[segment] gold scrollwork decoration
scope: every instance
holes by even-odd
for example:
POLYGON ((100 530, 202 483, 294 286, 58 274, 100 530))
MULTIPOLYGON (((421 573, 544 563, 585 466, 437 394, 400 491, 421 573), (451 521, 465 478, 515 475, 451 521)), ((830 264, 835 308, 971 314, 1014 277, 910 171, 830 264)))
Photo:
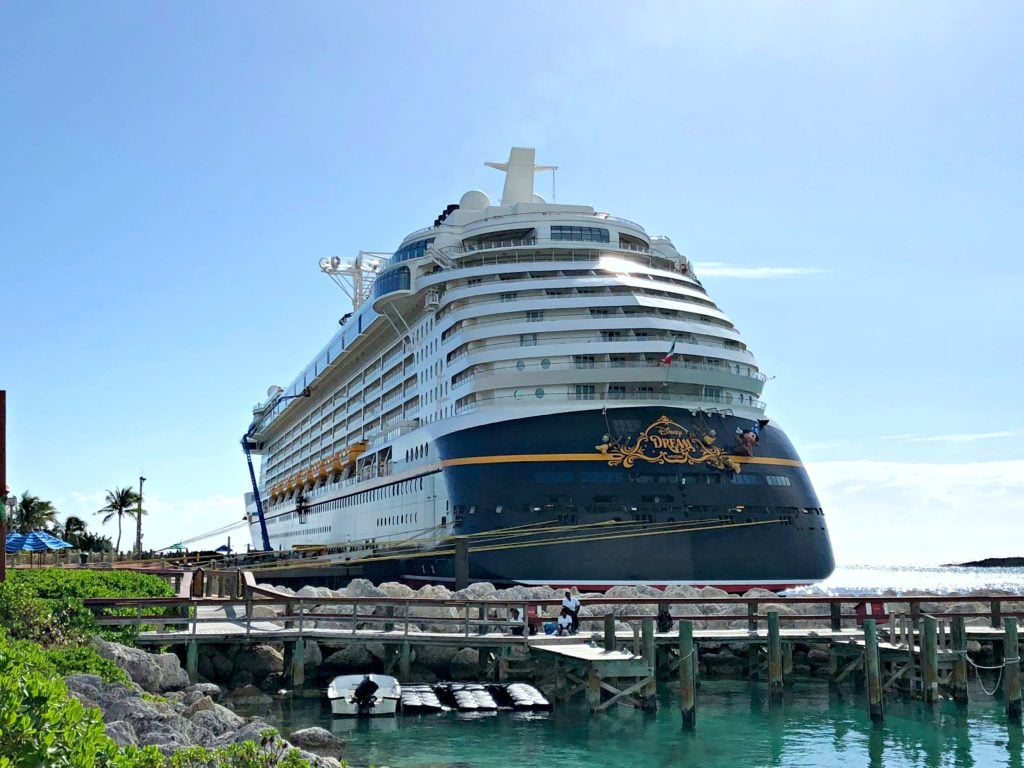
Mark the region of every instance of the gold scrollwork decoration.
POLYGON ((699 434, 663 416, 643 430, 633 443, 621 444, 606 435, 603 442, 594 448, 608 457, 609 466, 621 466, 631 469, 638 460, 661 465, 670 464, 706 464, 720 470, 739 472, 741 467, 721 448, 714 444, 716 437, 714 432, 699 434))

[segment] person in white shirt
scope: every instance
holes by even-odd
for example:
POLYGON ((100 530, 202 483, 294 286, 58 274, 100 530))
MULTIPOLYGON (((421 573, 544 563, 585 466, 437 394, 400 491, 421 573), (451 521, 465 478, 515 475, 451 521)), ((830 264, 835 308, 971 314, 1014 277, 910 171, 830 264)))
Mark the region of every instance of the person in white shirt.
POLYGON ((563 607, 557 619, 556 628, 556 634, 562 636, 572 634, 572 617, 567 608, 563 607))
POLYGON ((511 635, 523 636, 524 632, 525 620, 518 608, 513 607, 509 609, 508 619, 511 624, 511 635))
POLYGON ((572 621, 572 632, 575 633, 579 630, 579 620, 578 615, 581 605, 580 601, 567 590, 564 594, 565 596, 562 602, 563 608, 568 611, 572 621))

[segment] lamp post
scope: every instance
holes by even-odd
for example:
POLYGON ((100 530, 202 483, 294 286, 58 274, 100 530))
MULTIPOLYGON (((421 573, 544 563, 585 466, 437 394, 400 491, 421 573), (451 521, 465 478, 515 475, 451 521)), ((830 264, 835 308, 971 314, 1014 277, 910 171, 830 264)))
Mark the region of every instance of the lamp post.
POLYGON ((137 511, 137 525, 135 551, 137 559, 142 559, 142 520, 143 510, 142 506, 143 484, 147 478, 140 475, 139 480, 138 506, 137 511))

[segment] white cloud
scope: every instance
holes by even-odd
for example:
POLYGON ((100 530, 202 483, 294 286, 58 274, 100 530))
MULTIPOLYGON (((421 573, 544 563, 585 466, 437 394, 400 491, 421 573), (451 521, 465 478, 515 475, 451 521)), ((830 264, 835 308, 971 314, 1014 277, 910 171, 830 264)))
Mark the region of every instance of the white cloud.
MULTIPOLYGON (((143 548, 147 550, 167 547, 173 544, 241 522, 244 515, 244 503, 241 496, 213 496, 205 498, 175 501, 167 501, 155 494, 144 494, 145 514, 143 518, 143 548)), ((54 499, 54 504, 59 511, 58 518, 62 523, 70 515, 76 515, 85 520, 91 532, 107 536, 114 542, 118 541, 116 519, 104 526, 101 516, 93 514, 105 505, 105 492, 98 491, 89 494, 75 493, 63 498, 54 499)), ((189 549, 214 548, 226 543, 227 537, 231 537, 232 548, 244 551, 249 539, 248 529, 243 526, 230 531, 209 536, 188 545, 189 549)), ((125 519, 122 524, 121 551, 130 550, 134 544, 136 527, 134 519, 125 519)))
POLYGON ((826 513, 837 561, 842 564, 938 564, 1005 556, 1024 556, 1024 541, 1018 534, 1024 514, 1024 460, 953 464, 904 463, 867 461, 808 462, 808 470, 826 513))
POLYGON ((747 267, 733 266, 720 262, 694 262, 694 270, 698 277, 734 278, 745 279, 772 279, 785 277, 800 276, 823 273, 825 270, 814 268, 788 267, 747 267))
POLYGON ((927 442, 948 443, 946 442, 964 443, 982 440, 1007 438, 1016 436, 1016 432, 1001 431, 1003 432, 971 433, 966 433, 942 435, 919 435, 913 433, 880 437, 881 440, 922 443, 927 442))

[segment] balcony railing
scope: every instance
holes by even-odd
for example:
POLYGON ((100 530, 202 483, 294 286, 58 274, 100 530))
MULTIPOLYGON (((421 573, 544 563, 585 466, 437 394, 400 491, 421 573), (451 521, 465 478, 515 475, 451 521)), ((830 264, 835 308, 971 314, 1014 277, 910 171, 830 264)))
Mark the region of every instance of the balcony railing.
POLYGON ((542 403, 561 404, 571 402, 609 401, 671 402, 687 408, 728 413, 733 408, 739 407, 761 411, 765 410, 766 405, 763 401, 751 398, 741 402, 738 397, 689 395, 678 393, 644 392, 607 393, 571 393, 543 390, 542 396, 538 398, 534 392, 524 393, 517 397, 513 394, 503 395, 477 396, 474 402, 456 406, 456 413, 460 415, 488 406, 498 406, 513 407, 522 404, 536 405, 542 403))
POLYGON ((458 249, 458 253, 468 253, 481 251, 523 247, 531 247, 537 244, 536 238, 525 238, 523 239, 497 240, 481 242, 481 243, 461 245, 458 249))
POLYGON ((659 361, 574 361, 551 362, 545 367, 538 361, 527 362, 522 369, 515 365, 502 365, 465 374, 451 387, 458 388, 473 380, 497 375, 503 373, 513 373, 527 375, 532 372, 554 370, 623 369, 681 369, 739 376, 762 383, 767 380, 766 375, 747 366, 738 364, 720 365, 682 361, 674 361, 669 367, 659 361))
MULTIPOLYGON (((638 319, 652 319, 666 322, 690 324, 694 332, 707 333, 709 328, 731 332, 735 330, 730 326, 718 325, 704 317, 692 319, 671 317, 654 311, 643 311, 618 314, 615 306, 601 307, 594 309, 605 310, 608 314, 595 314, 588 309, 586 312, 567 312, 539 308, 548 313, 543 316, 543 322, 553 322, 571 320, 584 320, 594 323, 596 328, 603 330, 632 330, 622 326, 638 319)), ((504 317, 496 319, 473 319, 472 325, 466 324, 451 332, 443 339, 442 344, 449 344, 454 339, 463 335, 466 330, 496 325, 509 325, 518 327, 521 318, 504 317)), ((501 304, 536 301, 542 297, 517 297, 501 302, 488 302, 467 307, 478 312, 487 307, 495 307, 496 311, 502 311, 501 304)), ((655 332, 672 334, 672 329, 665 327, 648 330, 655 332)), ((595 297, 589 294, 568 294, 550 299, 582 296, 595 297)), ((685 341, 681 336, 681 332, 675 334, 679 341, 685 341)))
MULTIPOLYGON (((532 344, 523 344, 518 341, 493 341, 481 342, 481 346, 459 352, 448 360, 449 366, 470 354, 496 349, 521 348, 533 350, 537 347, 548 346, 564 347, 557 354, 581 354, 579 347, 570 347, 574 343, 580 345, 598 343, 606 343, 667 342, 671 344, 673 337, 667 334, 656 334, 652 333, 645 336, 624 336, 620 338, 600 338, 594 334, 569 336, 554 335, 549 339, 539 338, 532 344)), ((677 339, 684 344, 693 347, 706 347, 718 349, 727 349, 741 353, 746 352, 742 347, 722 341, 703 340, 699 341, 687 341, 677 339)), ((531 356, 538 354, 532 350, 531 356)), ((668 347, 664 350, 667 354, 668 347)))

